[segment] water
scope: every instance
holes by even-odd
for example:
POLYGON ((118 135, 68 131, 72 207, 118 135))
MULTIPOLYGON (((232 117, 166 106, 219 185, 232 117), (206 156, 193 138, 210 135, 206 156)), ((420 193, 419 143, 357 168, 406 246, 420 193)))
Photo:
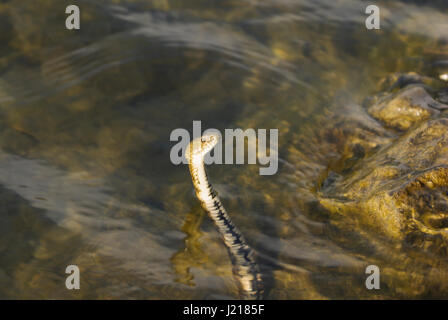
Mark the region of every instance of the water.
POLYGON ((256 252, 265 279, 267 299, 443 297, 447 292, 441 257, 413 264, 417 252, 399 250, 382 238, 360 240, 361 230, 352 230, 349 222, 334 219, 317 207, 316 185, 334 155, 324 145, 323 128, 334 115, 356 116, 364 98, 378 91, 377 81, 394 72, 417 72, 436 77, 431 63, 445 54, 448 17, 447 5, 437 0, 419 7, 411 1, 379 1, 382 12, 381 31, 367 31, 364 25, 366 2, 359 0, 326 1, 278 0, 205 1, 201 0, 127 0, 79 1, 81 12, 81 31, 65 30, 65 7, 72 3, 64 0, 0 1, 0 298, 185 299, 237 298, 237 291, 227 253, 211 222, 196 200, 187 167, 170 164, 170 132, 177 128, 192 129, 192 120, 202 120, 202 128, 279 128, 279 172, 273 176, 258 176, 258 165, 209 166, 210 177, 232 218, 256 252), (377 264, 382 271, 383 289, 371 292, 364 287, 366 265, 377 264), (65 289, 65 268, 72 263, 81 268, 81 291, 65 289))

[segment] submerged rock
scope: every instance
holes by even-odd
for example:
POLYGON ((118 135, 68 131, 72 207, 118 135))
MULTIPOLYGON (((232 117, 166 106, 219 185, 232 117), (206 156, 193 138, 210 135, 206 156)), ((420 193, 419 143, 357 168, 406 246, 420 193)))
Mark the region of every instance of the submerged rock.
MULTIPOLYGON (((373 101, 367 109, 368 113, 392 132, 398 132, 395 137, 385 141, 370 153, 362 156, 354 164, 346 165, 349 158, 343 151, 341 157, 343 164, 339 168, 351 168, 340 172, 330 170, 320 189, 320 204, 331 212, 345 216, 350 215, 360 224, 406 244, 432 250, 444 255, 448 252, 448 116, 443 112, 448 106, 432 98, 424 88, 414 84, 406 87, 397 92, 386 95, 373 101)), ((348 135, 344 145, 353 145, 353 136, 348 135)), ((360 142, 357 136, 357 145, 366 145, 368 141, 360 142)))
POLYGON ((367 112, 387 126, 400 130, 407 130, 414 124, 423 120, 427 119, 441 110, 448 108, 448 106, 434 100, 423 87, 416 87, 406 88, 395 94, 389 95, 381 99, 370 107, 367 112))

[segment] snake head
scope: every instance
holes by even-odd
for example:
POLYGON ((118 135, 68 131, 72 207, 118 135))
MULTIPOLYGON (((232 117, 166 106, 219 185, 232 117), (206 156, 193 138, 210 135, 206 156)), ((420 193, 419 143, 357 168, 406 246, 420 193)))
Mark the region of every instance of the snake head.
POLYGON ((187 148, 185 155, 190 164, 192 159, 197 159, 202 161, 203 157, 214 148, 219 141, 220 135, 216 133, 210 133, 202 135, 202 136, 191 141, 187 148))

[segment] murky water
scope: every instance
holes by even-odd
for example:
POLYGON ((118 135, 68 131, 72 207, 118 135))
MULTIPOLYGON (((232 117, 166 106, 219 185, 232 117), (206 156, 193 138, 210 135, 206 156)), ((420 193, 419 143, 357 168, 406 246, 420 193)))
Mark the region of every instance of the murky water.
POLYGON ((170 163, 170 132, 178 127, 192 130, 192 120, 202 120, 202 128, 278 128, 280 166, 276 176, 259 176, 257 165, 211 165, 208 172, 230 215, 256 251, 265 280, 267 299, 447 297, 445 258, 435 257, 423 260, 416 251, 399 249, 380 236, 362 238, 362 232, 340 218, 336 221, 316 206, 316 185, 333 157, 323 143, 322 127, 336 114, 357 115, 364 98, 378 91, 377 81, 394 72, 416 72, 434 77, 433 61, 445 53, 448 33, 448 6, 441 0, 418 6, 410 1, 379 1, 382 12, 381 31, 365 30, 364 0, 242 0, 238 1, 172 0, 118 0, 78 1, 81 12, 81 30, 65 29, 65 9, 72 1, 58 0, 0 0, 0 298, 89 298, 196 299, 237 298, 237 291, 226 251, 212 223, 196 201, 187 167, 170 163), (371 291, 365 289, 365 268, 374 263, 382 269, 382 289, 371 291), (65 289, 65 268, 72 263, 81 268, 81 291, 65 289))

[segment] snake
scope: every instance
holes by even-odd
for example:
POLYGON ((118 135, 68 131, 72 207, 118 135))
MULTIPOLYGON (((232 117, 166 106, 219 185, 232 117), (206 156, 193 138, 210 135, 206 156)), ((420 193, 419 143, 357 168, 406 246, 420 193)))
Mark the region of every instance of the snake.
POLYGON ((186 149, 185 156, 189 164, 189 168, 196 195, 200 202, 202 207, 207 213, 213 222, 228 252, 232 264, 233 274, 238 287, 240 298, 251 300, 262 299, 263 293, 263 284, 259 267, 255 259, 255 252, 247 243, 243 235, 232 221, 219 198, 217 193, 209 181, 207 173, 205 169, 204 158, 216 145, 220 141, 220 136, 215 133, 209 133, 201 136, 192 140, 186 149))

